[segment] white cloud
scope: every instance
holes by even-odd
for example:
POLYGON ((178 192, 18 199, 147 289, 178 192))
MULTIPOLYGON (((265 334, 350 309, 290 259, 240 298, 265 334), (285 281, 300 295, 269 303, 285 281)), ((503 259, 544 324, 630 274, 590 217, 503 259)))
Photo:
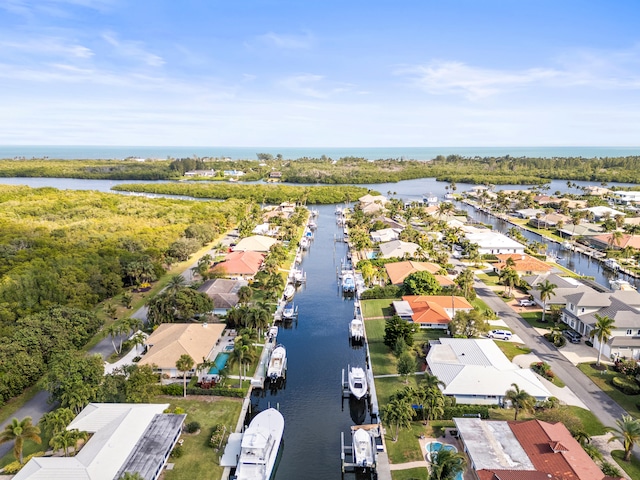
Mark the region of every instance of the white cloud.
POLYGON ((278 34, 273 32, 269 32, 258 37, 258 40, 262 43, 284 49, 308 49, 313 45, 314 41, 313 36, 307 33, 302 35, 286 34, 278 34))
POLYGON ((122 57, 142 62, 151 67, 159 67, 165 64, 164 58, 149 52, 144 49, 141 42, 126 41, 122 41, 118 39, 115 33, 111 32, 107 32, 102 35, 102 37, 107 43, 115 48, 116 54, 122 57))
POLYGON ((333 86, 326 86, 325 77, 321 75, 311 74, 307 73, 285 77, 278 82, 281 86, 296 94, 321 99, 325 99, 337 94, 345 92, 351 89, 352 85, 344 84, 333 86))
POLYGON ((32 54, 39 55, 52 55, 82 59, 86 59, 91 57, 95 54, 90 48, 77 44, 67 43, 64 39, 53 37, 43 37, 33 38, 33 37, 23 41, 7 40, 0 40, 0 48, 32 54))

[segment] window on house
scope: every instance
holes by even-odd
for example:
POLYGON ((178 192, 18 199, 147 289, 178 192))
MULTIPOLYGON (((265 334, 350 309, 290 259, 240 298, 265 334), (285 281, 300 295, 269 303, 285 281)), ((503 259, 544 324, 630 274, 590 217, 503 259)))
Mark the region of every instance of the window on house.
POLYGON ((585 308, 583 308, 585 307, 581 308, 581 313, 584 313, 585 312, 585 308))
POLYGON ((632 335, 632 330, 630 329, 628 329, 626 333, 628 335, 632 335))

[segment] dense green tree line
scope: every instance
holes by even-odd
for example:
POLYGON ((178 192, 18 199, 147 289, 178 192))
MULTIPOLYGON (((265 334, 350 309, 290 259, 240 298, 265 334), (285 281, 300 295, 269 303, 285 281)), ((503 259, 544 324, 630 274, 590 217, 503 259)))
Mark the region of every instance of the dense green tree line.
POLYGON ((139 162, 132 160, 0 160, 0 175, 7 177, 56 177, 98 179, 165 180, 180 179, 185 172, 192 170, 241 170, 245 173, 244 180, 268 179, 270 173, 276 171, 281 174, 281 180, 288 183, 333 184, 367 184, 433 177, 441 181, 473 183, 512 184, 535 184, 553 179, 580 180, 598 182, 640 182, 640 156, 594 158, 572 157, 554 158, 512 157, 508 155, 500 157, 463 157, 458 155, 440 156, 430 160, 381 159, 373 161, 355 157, 345 157, 335 160, 325 157, 290 160, 259 154, 260 160, 222 160, 199 157, 139 162))
POLYGON ((55 356, 64 352, 75 351, 83 347, 102 325, 102 321, 93 314, 79 309, 55 306, 20 319, 15 324, 11 335, 0 338, 0 406, 10 398, 18 394, 38 380, 47 369, 55 356))
POLYGON ((124 184, 113 186, 114 190, 146 193, 180 195, 198 198, 227 199, 233 198, 249 200, 260 203, 277 204, 286 201, 291 201, 312 204, 331 204, 352 201, 370 192, 367 188, 351 186, 334 187, 326 186, 316 186, 310 187, 264 184, 241 185, 235 184, 165 183, 155 184, 124 184))
POLYGON ((172 262, 182 260, 237 222, 244 214, 247 205, 241 201, 209 202, 143 198, 95 192, 59 191, 51 188, 35 189, 24 187, 0 186, 0 337, 10 335, 12 327, 19 318, 55 305, 64 305, 87 309, 106 299, 122 292, 123 288, 156 280, 172 262))

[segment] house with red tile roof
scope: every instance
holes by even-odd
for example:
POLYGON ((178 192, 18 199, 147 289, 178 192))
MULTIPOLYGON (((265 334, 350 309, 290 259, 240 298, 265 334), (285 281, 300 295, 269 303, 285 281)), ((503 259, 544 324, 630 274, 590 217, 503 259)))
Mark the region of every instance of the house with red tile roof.
POLYGON ((624 234, 618 239, 613 238, 613 233, 605 233, 607 234, 597 235, 589 238, 590 244, 595 248, 605 250, 611 248, 621 250, 627 247, 630 247, 636 249, 640 249, 640 235, 636 235, 624 234))
POLYGON ((397 301, 393 302, 394 309, 400 317, 411 321, 417 324, 422 328, 429 328, 446 329, 449 323, 457 311, 463 311, 468 312, 474 308, 464 297, 454 296, 439 296, 414 295, 410 296, 403 296, 401 301, 397 301))
POLYGON ((550 272, 552 268, 550 265, 527 254, 517 254, 497 254, 498 262, 493 264, 494 273, 495 272, 499 274, 507 265, 507 261, 509 258, 513 260, 514 264, 511 268, 515 270, 518 275, 539 275, 550 272))
POLYGON ((470 460, 469 464, 479 480, 611 480, 615 477, 606 476, 584 450, 562 423, 550 423, 538 420, 518 421, 493 421, 476 418, 454 418, 460 439, 470 460))
POLYGON ((235 251, 226 255, 224 260, 213 267, 212 271, 221 275, 235 278, 252 279, 262 266, 265 256, 263 253, 252 251, 235 251))
POLYGON ((421 271, 427 271, 432 274, 436 274, 442 270, 442 266, 429 262, 405 261, 395 262, 386 263, 384 266, 390 281, 394 285, 401 285, 407 276, 413 273, 421 271))

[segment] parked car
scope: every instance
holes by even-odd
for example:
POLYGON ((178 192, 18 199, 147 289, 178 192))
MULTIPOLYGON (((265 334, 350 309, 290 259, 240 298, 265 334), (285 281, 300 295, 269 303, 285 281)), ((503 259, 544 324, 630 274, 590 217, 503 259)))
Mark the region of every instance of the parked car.
POLYGON ((576 343, 574 344, 580 343, 582 335, 579 333, 573 330, 564 330, 563 333, 566 338, 572 343, 576 343))
POLYGON ((524 307, 528 307, 535 306, 536 304, 533 300, 527 299, 522 299, 520 300, 519 301, 519 306, 524 307))
POLYGON ((507 330, 490 330, 492 331, 488 332, 487 337, 499 340, 503 340, 508 341, 510 340, 512 336, 512 332, 511 332, 507 330))

